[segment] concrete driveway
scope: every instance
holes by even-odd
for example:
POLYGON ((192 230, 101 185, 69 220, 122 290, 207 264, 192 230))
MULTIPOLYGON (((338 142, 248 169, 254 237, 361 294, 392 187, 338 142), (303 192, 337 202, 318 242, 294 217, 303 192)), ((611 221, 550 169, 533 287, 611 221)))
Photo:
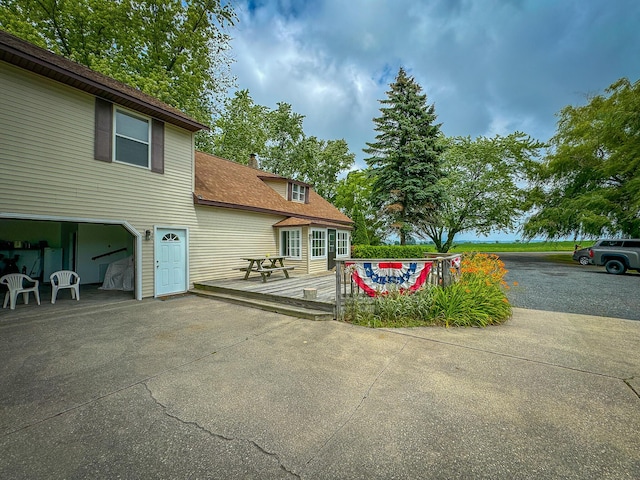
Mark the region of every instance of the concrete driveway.
POLYGON ((153 478, 225 479, 232 478, 395 479, 435 478, 548 479, 567 478, 629 479, 640 478, 640 322, 518 309, 506 325, 484 329, 419 328, 388 331, 363 328, 336 322, 312 322, 189 296, 167 300, 131 301, 30 315, 28 306, 0 315, 0 479, 153 478))

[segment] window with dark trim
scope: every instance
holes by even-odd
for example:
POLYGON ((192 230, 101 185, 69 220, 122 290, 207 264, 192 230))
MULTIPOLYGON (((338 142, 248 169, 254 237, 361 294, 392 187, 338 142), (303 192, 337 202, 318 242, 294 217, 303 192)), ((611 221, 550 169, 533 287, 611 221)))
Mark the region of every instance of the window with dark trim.
POLYGON ((302 203, 306 202, 305 201, 305 189, 303 186, 296 184, 292 184, 292 201, 296 201, 302 203))
POLYGON ((125 163, 142 167, 149 168, 150 160, 150 120, 132 113, 116 107, 114 127, 115 134, 114 153, 114 161, 125 163))
POLYGON ((288 185, 288 189, 287 196, 288 200, 293 201, 299 203, 309 203, 309 187, 301 184, 290 182, 288 185))
POLYGON ((110 102, 100 98, 96 98, 95 109, 95 149, 94 156, 96 160, 111 162, 115 161, 143 167, 158 173, 164 173, 164 123, 115 106, 110 102))

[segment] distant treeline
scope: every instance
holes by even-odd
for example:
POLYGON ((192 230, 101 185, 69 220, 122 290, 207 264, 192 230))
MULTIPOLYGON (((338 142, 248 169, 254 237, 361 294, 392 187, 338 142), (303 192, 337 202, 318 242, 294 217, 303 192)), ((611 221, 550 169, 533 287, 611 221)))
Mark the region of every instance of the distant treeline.
MULTIPOLYGON (((488 243, 462 243, 454 245, 448 253, 474 252, 566 252, 573 251, 575 244, 573 241, 565 241, 549 242, 544 241, 540 242, 518 242, 508 243, 504 242, 488 243)), ((434 245, 423 244, 421 245, 383 245, 379 246, 361 245, 354 245, 352 248, 352 258, 422 258, 427 254, 437 253, 434 245)))

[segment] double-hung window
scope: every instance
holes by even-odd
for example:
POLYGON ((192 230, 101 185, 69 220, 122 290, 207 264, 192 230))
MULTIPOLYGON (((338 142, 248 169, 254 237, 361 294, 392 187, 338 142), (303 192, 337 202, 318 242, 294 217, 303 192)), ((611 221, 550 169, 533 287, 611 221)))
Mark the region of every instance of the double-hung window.
POLYGON ((349 257, 349 233, 346 231, 337 231, 337 248, 336 257, 349 257))
POLYGON ((153 172, 164 174, 164 122, 121 108, 106 100, 97 97, 95 105, 95 128, 94 159, 105 162, 120 162, 149 169, 153 172))
POLYGON ((132 113, 116 108, 115 113, 115 161, 126 163, 133 165, 149 168, 150 160, 150 120, 132 113))
POLYGON ((301 203, 305 203, 305 187, 297 184, 292 184, 292 188, 291 197, 292 201, 300 202, 301 203))
POLYGON ((327 236, 326 230, 317 230, 313 229, 311 235, 311 257, 315 259, 316 258, 326 258, 327 236))
POLYGON ((280 233, 280 254, 293 259, 301 259, 301 229, 282 229, 280 233))

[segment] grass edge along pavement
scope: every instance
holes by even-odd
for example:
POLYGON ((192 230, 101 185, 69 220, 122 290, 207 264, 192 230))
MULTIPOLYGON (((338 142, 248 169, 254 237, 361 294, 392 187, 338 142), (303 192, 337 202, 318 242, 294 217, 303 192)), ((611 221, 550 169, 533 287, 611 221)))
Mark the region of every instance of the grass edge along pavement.
POLYGON ((355 297, 346 301, 344 322, 375 328, 387 328, 433 326, 449 326, 482 327, 504 323, 511 317, 512 310, 505 293, 509 287, 503 278, 507 272, 502 261, 494 254, 472 252, 463 254, 459 278, 449 286, 428 285, 413 293, 394 292, 369 298, 355 297))
MULTIPOLYGON (((482 252, 489 252, 493 253, 508 252, 573 252, 576 242, 572 241, 544 241, 540 242, 522 242, 466 243, 454 244, 449 253, 482 252)), ((592 245, 596 240, 584 240, 581 245, 592 245)))

